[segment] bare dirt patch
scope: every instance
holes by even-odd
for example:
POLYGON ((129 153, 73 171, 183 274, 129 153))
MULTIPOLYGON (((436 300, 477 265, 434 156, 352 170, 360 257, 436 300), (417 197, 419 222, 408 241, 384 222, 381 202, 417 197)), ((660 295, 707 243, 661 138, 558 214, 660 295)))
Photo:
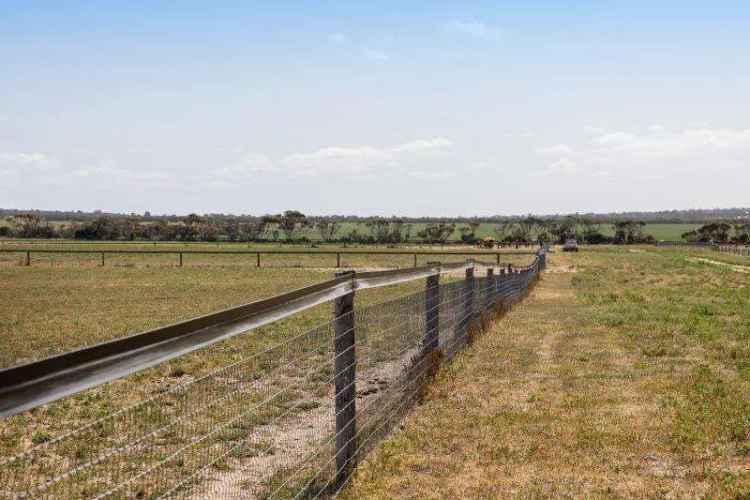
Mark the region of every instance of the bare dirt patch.
POLYGON ((733 264, 728 263, 705 258, 695 257, 690 257, 686 260, 693 262, 703 263, 725 267, 737 272, 750 274, 750 266, 745 266, 733 264))

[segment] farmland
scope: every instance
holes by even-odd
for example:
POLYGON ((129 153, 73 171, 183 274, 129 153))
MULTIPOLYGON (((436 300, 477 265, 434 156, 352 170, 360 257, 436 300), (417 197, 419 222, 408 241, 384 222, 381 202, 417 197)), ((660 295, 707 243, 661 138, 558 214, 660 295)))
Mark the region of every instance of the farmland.
MULTIPOLYGON (((4 306, 0 311, 0 366, 6 367, 118 337, 277 294, 331 278, 335 269, 331 256, 281 256, 269 258, 268 267, 256 268, 254 259, 209 255, 186 259, 184 268, 176 267, 174 257, 120 256, 110 259, 104 267, 98 265, 98 256, 54 256, 37 259, 30 267, 20 265, 16 255, 0 267, 0 301, 4 306)), ((0 435, 0 456, 17 452, 32 445, 32 435, 55 436, 76 422, 84 423, 93 416, 107 413, 149 396, 187 377, 197 377, 231 363, 278 341, 329 320, 331 313, 330 304, 323 304, 296 316, 261 328, 250 335, 241 335, 180 359, 60 402, 48 405, 30 415, 14 417, 3 423, 0 435)), ((381 302, 425 286, 419 281, 358 293, 358 302, 364 305, 381 302)), ((343 265, 372 269, 412 265, 411 256, 357 256, 343 265)), ((519 265, 528 263, 531 256, 508 256, 502 261, 519 265)), ((457 255, 443 260, 464 260, 457 255)))
MULTIPOLYGON (((354 497, 391 497, 398 491, 415 497, 431 483, 441 495, 471 496, 492 486, 499 493, 518 491, 532 496, 612 491, 631 496, 654 488, 689 495, 699 491, 720 495, 742 490, 746 479, 736 466, 749 446, 745 416, 750 409, 750 351, 743 347, 749 330, 748 258, 715 253, 702 249, 665 249, 649 246, 585 247, 579 255, 551 253, 548 272, 527 303, 495 323, 472 347, 440 372, 423 406, 414 409, 403 432, 398 432, 365 461, 347 495, 354 497), (645 471, 648 477, 618 487, 616 480, 645 471), (556 471, 547 482, 536 480, 534 471, 556 471), (675 477, 661 473, 666 466, 675 477)), ((0 266, 0 300, 9 306, 0 311, 1 366, 8 366, 261 298, 330 278, 335 270, 330 256, 277 256, 261 269, 239 256, 192 255, 181 268, 159 256, 115 256, 102 267, 95 256, 41 258, 28 267, 11 260, 0 266)), ((323 304, 300 314, 133 375, 3 421, 0 437, 0 456, 8 456, 55 439, 71 429, 229 365, 331 319, 331 304, 323 304)), ((366 306, 424 289, 421 281, 358 292, 358 304, 366 306)), ((411 256, 360 256, 344 264, 370 269, 412 265, 411 256)), ((526 265, 532 256, 506 255, 503 261, 526 265)), ((77 450, 89 449, 84 443, 72 442, 77 450)), ((187 248, 213 246, 192 243, 187 248)))
MULTIPOLYGON (((680 241, 684 233, 698 228, 702 224, 684 223, 647 223, 644 228, 644 233, 653 236, 656 240, 675 241, 680 241)), ((363 236, 368 236, 372 234, 371 230, 365 223, 349 222, 341 222, 331 237, 335 239, 347 237, 353 233, 363 236)), ((306 239, 310 241, 320 241, 322 236, 318 229, 309 225, 295 229, 294 239, 306 239)), ((484 222, 478 225, 475 232, 475 238, 497 238, 496 228, 497 224, 484 222)), ((418 235, 428 225, 424 223, 409 223, 408 239, 413 240, 418 240, 418 235)), ((467 225, 459 222, 456 226, 456 230, 448 237, 448 242, 459 242, 461 237, 460 229, 467 225)), ((614 230, 611 224, 603 223, 598 226, 602 234, 610 237, 614 235, 614 230)), ((49 223, 54 229, 59 230, 72 223, 64 221, 53 221, 49 223)), ((272 230, 269 234, 265 234, 262 238, 284 240, 285 236, 278 231, 274 235, 272 230)), ((10 227, 8 222, 0 219, 0 227, 10 227)), ((216 245, 215 242, 208 245, 216 245)))
POLYGON ((597 248, 575 255, 555 255, 544 279, 524 305, 507 316, 439 376, 424 404, 408 418, 403 430, 390 438, 360 468, 348 498, 419 497, 425 490, 438 497, 646 497, 743 498, 750 489, 747 456, 750 445, 750 351, 746 345, 750 329, 750 261, 694 250, 689 252, 646 248, 597 248))

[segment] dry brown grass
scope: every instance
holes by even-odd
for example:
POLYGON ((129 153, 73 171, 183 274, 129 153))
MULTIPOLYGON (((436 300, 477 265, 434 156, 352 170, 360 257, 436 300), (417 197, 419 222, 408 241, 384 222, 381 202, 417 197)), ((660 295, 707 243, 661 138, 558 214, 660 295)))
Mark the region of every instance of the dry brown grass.
POLYGON ((748 385, 736 369, 716 357, 715 346, 699 335, 684 335, 669 311, 659 318, 659 306, 647 313, 644 290, 654 290, 655 300, 682 303, 672 295, 689 293, 689 288, 673 288, 690 280, 712 282, 677 255, 622 252, 611 255, 603 252, 573 256, 554 254, 549 271, 526 302, 506 316, 438 376, 425 401, 405 421, 401 431, 391 437, 361 465, 345 497, 352 498, 569 498, 744 498, 748 489, 748 385), (644 259, 660 259, 661 270, 643 274, 644 259), (568 272, 581 268, 585 281, 577 282, 579 274, 568 272))

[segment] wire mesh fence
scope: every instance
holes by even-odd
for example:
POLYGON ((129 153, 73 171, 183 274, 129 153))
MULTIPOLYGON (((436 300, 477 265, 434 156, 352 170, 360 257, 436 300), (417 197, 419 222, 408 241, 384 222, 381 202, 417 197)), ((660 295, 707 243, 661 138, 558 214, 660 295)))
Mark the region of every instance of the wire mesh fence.
POLYGON ((356 290, 335 300, 332 320, 311 329, 291 334, 281 342, 199 378, 180 383, 152 397, 35 446, 0 463, 0 498, 315 498, 335 495, 347 482, 357 462, 424 396, 424 388, 442 362, 449 361, 470 342, 492 314, 509 308, 528 291, 546 264, 543 253, 530 266, 520 269, 489 269, 486 276, 476 277, 471 266, 462 279, 440 281, 440 274, 427 277, 425 289, 367 307, 355 308, 356 290))

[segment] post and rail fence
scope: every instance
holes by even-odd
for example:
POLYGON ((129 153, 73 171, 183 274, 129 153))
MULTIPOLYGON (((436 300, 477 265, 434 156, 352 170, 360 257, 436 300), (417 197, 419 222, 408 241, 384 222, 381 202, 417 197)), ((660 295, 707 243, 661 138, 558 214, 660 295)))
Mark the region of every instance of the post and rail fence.
POLYGON ((376 272, 341 271, 333 279, 292 292, 0 371, 0 417, 10 417, 100 386, 325 303, 334 303, 331 321, 294 334, 205 375, 178 384, 49 439, 0 462, 0 498, 312 498, 333 496, 347 484, 356 466, 379 439, 388 434, 408 409, 424 397, 424 389, 442 362, 448 362, 474 339, 491 315, 508 310, 530 290, 546 266, 546 253, 539 251, 530 266, 516 267, 469 261, 376 272), (424 280, 424 289, 362 308, 356 307, 358 291, 416 281, 424 280), (475 276, 476 264, 488 268, 485 276, 475 276))
POLYGON ((261 255, 274 256, 336 256, 336 268, 342 268, 342 256, 413 256, 413 267, 419 267, 418 257, 495 257, 496 264, 500 264, 503 256, 536 255, 534 251, 480 251, 476 250, 454 251, 412 250, 375 250, 371 249, 359 250, 355 249, 347 250, 310 250, 288 249, 248 250, 172 250, 156 249, 152 250, 104 249, 47 249, 25 248, 0 248, 0 254, 18 254, 23 256, 23 264, 29 267, 32 263, 32 255, 88 255, 99 256, 100 265, 104 266, 105 256, 120 255, 171 255, 175 256, 178 267, 182 267, 186 257, 200 255, 229 256, 242 256, 255 257, 255 267, 262 267, 261 255))

